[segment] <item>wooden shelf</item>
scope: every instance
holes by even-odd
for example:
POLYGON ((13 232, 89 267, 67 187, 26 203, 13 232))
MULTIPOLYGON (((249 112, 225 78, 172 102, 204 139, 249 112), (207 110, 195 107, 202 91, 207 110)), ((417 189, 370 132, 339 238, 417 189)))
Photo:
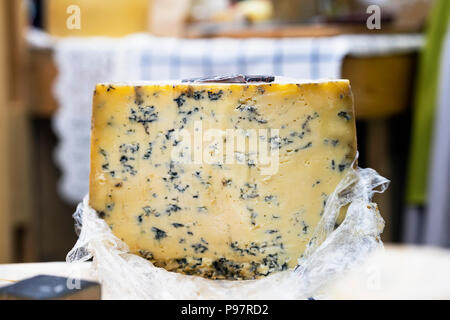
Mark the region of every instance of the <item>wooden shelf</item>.
POLYGON ((244 25, 214 24, 204 23, 202 24, 193 24, 187 27, 184 36, 187 38, 215 38, 219 37, 242 38, 250 38, 254 37, 261 38, 278 38, 301 37, 326 37, 347 34, 382 34, 405 33, 411 33, 418 32, 418 30, 404 27, 400 27, 388 24, 384 25, 382 29, 369 30, 365 25, 355 24, 333 24, 329 23, 325 24, 268 24, 249 26, 244 25))

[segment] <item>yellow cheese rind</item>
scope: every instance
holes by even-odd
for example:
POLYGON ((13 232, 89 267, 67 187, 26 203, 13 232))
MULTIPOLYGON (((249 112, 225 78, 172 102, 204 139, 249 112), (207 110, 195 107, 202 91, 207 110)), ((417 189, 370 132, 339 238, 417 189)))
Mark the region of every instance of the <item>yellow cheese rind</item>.
POLYGON ((114 234, 126 242, 130 250, 169 270, 216 279, 253 279, 295 266, 322 215, 327 198, 348 171, 356 155, 356 143, 353 98, 348 80, 315 83, 201 84, 184 84, 96 85, 93 104, 91 147, 90 204, 109 225, 114 234), (203 129, 279 129, 279 169, 274 175, 263 175, 259 166, 250 164, 181 164, 172 162, 171 153, 176 144, 171 130, 183 128, 194 134, 194 121, 201 121, 203 129))

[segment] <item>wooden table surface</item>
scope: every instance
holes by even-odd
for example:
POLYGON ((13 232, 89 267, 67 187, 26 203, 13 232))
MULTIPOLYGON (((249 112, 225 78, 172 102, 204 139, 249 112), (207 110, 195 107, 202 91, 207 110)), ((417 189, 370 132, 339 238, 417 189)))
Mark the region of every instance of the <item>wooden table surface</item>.
POLYGON ((319 23, 300 24, 292 23, 280 24, 274 23, 250 25, 223 23, 201 23, 193 24, 185 28, 184 37, 189 38, 210 38, 219 37, 242 38, 258 37, 261 38, 278 38, 301 37, 324 37, 335 36, 345 34, 387 34, 410 33, 420 32, 420 30, 406 26, 393 25, 388 23, 384 23, 382 29, 377 29, 369 30, 365 23, 356 24, 348 23, 319 23))

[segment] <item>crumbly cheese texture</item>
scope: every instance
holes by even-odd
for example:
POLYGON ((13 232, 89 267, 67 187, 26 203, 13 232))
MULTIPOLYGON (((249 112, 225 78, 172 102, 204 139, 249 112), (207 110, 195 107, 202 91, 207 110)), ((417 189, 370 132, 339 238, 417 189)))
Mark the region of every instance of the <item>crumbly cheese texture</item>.
POLYGON ((254 279, 279 271, 295 267, 322 216, 327 199, 352 165, 356 152, 356 142, 353 99, 349 83, 346 79, 326 82, 308 83, 257 83, 253 84, 195 83, 99 84, 94 91, 91 143, 90 204, 109 225, 115 235, 127 243, 131 251, 148 259, 155 265, 169 270, 216 279, 254 279), (270 176, 262 174, 261 167, 250 160, 249 154, 243 154, 244 163, 204 163, 198 164, 173 161, 172 151, 180 142, 173 133, 178 129, 185 129, 194 136, 195 121, 201 121, 203 131, 210 129, 279 129, 279 134, 271 140, 271 147, 279 150, 279 170, 270 176))

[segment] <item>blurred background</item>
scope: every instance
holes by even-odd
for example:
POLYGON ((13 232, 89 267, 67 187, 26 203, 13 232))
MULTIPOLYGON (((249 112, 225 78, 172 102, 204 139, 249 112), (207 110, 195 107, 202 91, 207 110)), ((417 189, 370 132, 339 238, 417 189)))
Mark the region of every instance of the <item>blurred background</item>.
POLYGON ((386 222, 383 240, 388 243, 414 243, 450 247, 450 130, 447 123, 450 119, 449 78, 450 66, 449 23, 450 1, 434 0, 201 0, 0 0, 0 262, 62 261, 77 239, 71 215, 88 190, 90 112, 93 84, 102 81, 175 79, 235 73, 283 75, 300 78, 349 78, 354 92, 358 132, 359 166, 372 168, 392 181, 388 191, 374 197, 386 222))

